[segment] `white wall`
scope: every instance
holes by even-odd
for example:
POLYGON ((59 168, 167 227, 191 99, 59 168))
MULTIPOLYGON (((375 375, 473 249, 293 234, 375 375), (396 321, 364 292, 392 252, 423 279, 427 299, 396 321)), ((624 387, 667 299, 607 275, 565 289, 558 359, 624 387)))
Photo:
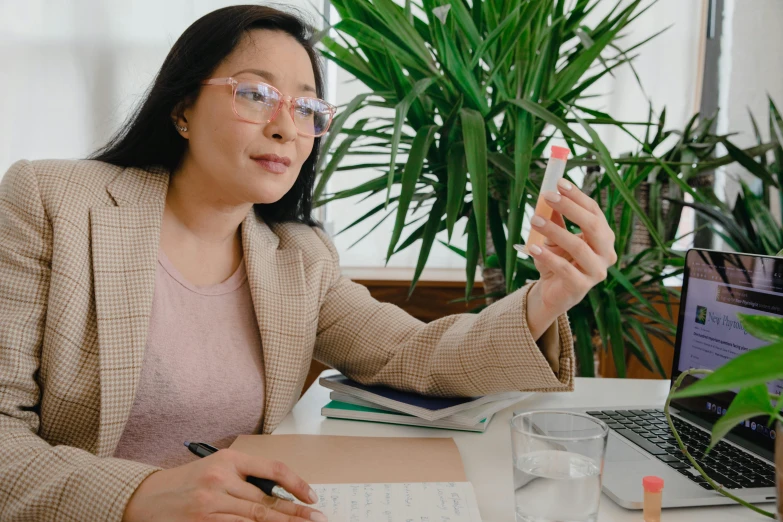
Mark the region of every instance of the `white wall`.
MULTIPOLYGON (((208 12, 237 2, 221 0, 73 0, 66 2, 55 0, 0 0, 0 136, 0 177, 17 159, 68 158, 83 158, 106 142, 142 98, 173 43, 190 24, 208 12)), ((296 7, 320 24, 321 18, 309 0, 288 0, 277 5, 296 7)))
MULTIPOLYGON (((764 140, 769 140, 767 94, 771 95, 779 110, 783 111, 783 0, 726 0, 723 24, 722 54, 720 64, 720 103, 721 111, 718 124, 719 132, 740 132, 731 140, 737 145, 743 147, 754 146, 756 142, 748 112, 752 111, 759 125, 764 140)), ((735 164, 725 169, 719 179, 725 181, 725 200, 733 203, 740 185, 734 181, 738 178, 751 180, 746 171, 735 164)), ((780 216, 779 199, 771 198, 774 211, 780 216)))

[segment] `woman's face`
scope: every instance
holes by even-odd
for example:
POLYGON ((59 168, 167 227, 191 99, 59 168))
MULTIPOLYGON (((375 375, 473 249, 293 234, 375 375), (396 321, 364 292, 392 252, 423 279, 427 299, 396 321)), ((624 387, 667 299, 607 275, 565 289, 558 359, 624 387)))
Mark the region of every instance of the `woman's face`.
MULTIPOLYGON (((232 109, 232 91, 230 86, 203 86, 197 100, 183 111, 179 124, 187 127, 187 131, 180 133, 189 140, 183 164, 198 182, 201 189, 217 196, 224 204, 237 205, 248 203, 273 203, 281 199, 294 184, 304 162, 312 151, 314 138, 298 134, 292 118, 289 105, 285 102, 274 120, 265 124, 248 123, 239 119, 232 109), (270 163, 257 158, 269 154, 279 156, 284 161, 270 163)), ((212 78, 232 77, 238 80, 264 82, 277 88, 283 95, 316 97, 313 65, 305 49, 291 36, 281 31, 261 29, 250 31, 212 74, 212 78)))

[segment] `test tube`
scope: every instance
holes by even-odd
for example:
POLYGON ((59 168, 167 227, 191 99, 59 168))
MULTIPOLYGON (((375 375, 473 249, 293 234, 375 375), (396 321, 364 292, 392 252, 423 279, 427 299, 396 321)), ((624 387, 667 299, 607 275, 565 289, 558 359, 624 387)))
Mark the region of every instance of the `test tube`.
POLYGON ((662 491, 664 486, 664 482, 662 478, 655 476, 644 476, 642 482, 644 491, 643 506, 643 518, 644 522, 660 522, 662 505, 662 491))
MULTIPOLYGON (((535 214, 540 216, 548 220, 552 217, 553 210, 542 196, 543 192, 550 191, 557 192, 557 183, 563 177, 569 153, 569 149, 557 146, 551 146, 551 153, 540 189, 539 197, 535 209, 535 214)), ((546 238, 537 230, 532 227, 523 251, 525 251, 532 245, 536 245, 541 246, 546 238)))

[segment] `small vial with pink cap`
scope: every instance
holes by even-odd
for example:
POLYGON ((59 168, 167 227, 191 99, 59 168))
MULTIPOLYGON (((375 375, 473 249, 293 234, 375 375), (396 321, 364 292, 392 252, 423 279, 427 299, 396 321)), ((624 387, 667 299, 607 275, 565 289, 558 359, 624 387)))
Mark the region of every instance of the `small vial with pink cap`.
MULTIPOLYGON (((564 175, 568 157, 570 152, 568 148, 556 146, 551 146, 551 153, 540 188, 540 194, 548 191, 557 192, 557 186, 558 182, 564 175)), ((544 242, 545 238, 539 231, 531 228, 530 233, 525 245, 514 245, 515 249, 521 252, 529 255, 528 248, 533 245, 541 246, 544 242)), ((548 204, 542 195, 539 195, 534 214, 549 220, 553 214, 553 210, 548 204)))
POLYGON ((644 476, 642 482, 644 491, 643 506, 643 518, 644 522, 660 522, 661 518, 662 502, 662 493, 664 485, 664 480, 656 476, 644 476))

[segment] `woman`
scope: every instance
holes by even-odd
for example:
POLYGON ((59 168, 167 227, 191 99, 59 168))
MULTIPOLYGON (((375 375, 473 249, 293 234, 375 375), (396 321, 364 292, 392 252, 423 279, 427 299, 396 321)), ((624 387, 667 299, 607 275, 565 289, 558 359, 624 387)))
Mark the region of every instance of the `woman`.
POLYGON ((573 352, 566 311, 580 300, 616 260, 613 235, 595 202, 567 183, 560 186, 563 197, 549 193, 557 221, 534 221, 551 246, 532 252, 542 279, 476 314, 454 315, 425 325, 392 305, 376 303, 364 288, 340 276, 336 249, 311 217, 313 180, 320 142, 333 116, 333 107, 322 101, 323 81, 309 29, 295 17, 266 7, 237 5, 210 13, 190 26, 172 48, 143 104, 125 129, 89 161, 18 161, 0 182, 0 428, 0 517, 4 520, 326 520, 319 511, 266 497, 243 479, 249 475, 274 479, 304 502, 313 503, 309 486, 281 463, 239 455, 226 449, 198 461, 181 446, 184 440, 204 440, 225 447, 240 433, 271 433, 296 402, 313 356, 359 381, 438 395, 475 395, 513 389, 543 391, 572 390, 573 352), (582 227, 582 236, 564 230, 561 213, 582 227))

